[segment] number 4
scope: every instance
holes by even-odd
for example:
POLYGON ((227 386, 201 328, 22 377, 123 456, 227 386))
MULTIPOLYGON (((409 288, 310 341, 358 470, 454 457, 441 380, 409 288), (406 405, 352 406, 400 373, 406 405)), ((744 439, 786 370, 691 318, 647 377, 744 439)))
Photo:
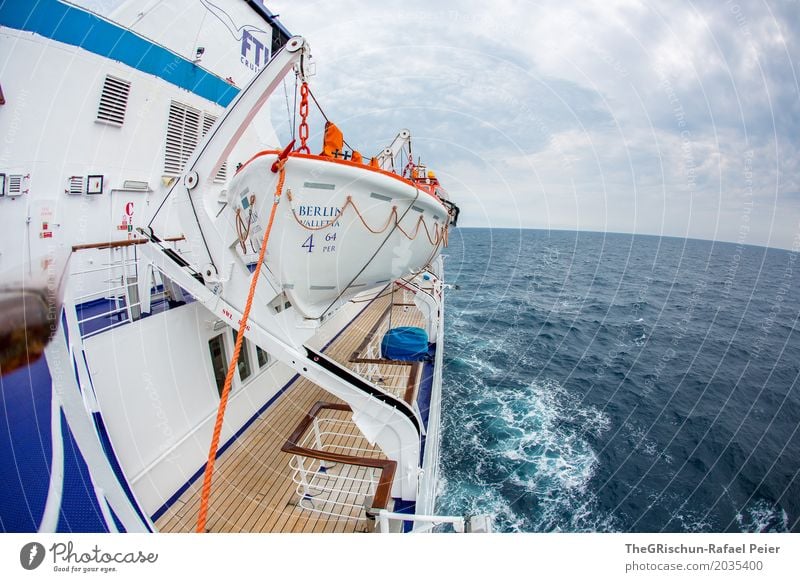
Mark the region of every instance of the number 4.
POLYGON ((309 236, 301 246, 301 248, 307 248, 309 253, 311 253, 314 247, 313 240, 313 235, 309 236))

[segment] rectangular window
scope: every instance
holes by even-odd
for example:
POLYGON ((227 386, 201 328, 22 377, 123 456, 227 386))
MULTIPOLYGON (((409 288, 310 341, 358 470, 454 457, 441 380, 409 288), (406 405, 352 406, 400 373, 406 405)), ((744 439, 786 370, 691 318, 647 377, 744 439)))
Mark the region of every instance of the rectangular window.
POLYGON ((258 364, 260 369, 269 364, 270 360, 269 354, 265 351, 260 348, 261 347, 256 346, 258 364))
POLYGON ((227 368, 224 345, 224 336, 220 334, 209 340, 209 348, 211 356, 211 362, 219 394, 221 396, 224 385, 227 368))
MULTIPOLYGON (((244 337, 242 344, 237 364, 238 371, 239 371, 240 380, 243 381, 251 375, 251 368, 249 356, 249 347, 248 340, 244 337)), ((237 340, 237 330, 232 330, 234 345, 237 340)))

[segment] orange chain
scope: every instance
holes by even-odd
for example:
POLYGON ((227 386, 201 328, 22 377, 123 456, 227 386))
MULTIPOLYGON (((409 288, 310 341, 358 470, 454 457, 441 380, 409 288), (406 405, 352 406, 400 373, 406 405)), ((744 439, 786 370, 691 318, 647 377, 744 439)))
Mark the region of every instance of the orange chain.
POLYGON ((301 120, 299 128, 300 147, 296 150, 303 153, 310 154, 310 151, 307 145, 307 140, 309 136, 309 127, 307 122, 308 114, 308 97, 309 91, 307 82, 303 82, 300 89, 301 99, 299 109, 301 120))

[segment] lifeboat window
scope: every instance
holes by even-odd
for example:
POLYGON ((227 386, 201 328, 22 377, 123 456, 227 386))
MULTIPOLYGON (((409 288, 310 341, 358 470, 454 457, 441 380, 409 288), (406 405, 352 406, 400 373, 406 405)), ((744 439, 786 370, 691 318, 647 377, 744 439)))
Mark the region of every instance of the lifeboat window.
POLYGON ((257 360, 260 369, 266 366, 270 363, 270 357, 268 353, 260 348, 261 347, 256 346, 257 360))
MULTIPOLYGON (((243 341, 237 364, 240 380, 243 381, 251 375, 251 368, 249 352, 249 343, 247 339, 243 339, 243 341)), ((237 334, 236 330, 232 330, 234 345, 237 340, 237 334)))
POLYGON ((220 334, 209 340, 209 347, 211 358, 212 367, 214 374, 219 394, 221 395, 225 380, 226 372, 226 362, 224 346, 224 336, 220 334))

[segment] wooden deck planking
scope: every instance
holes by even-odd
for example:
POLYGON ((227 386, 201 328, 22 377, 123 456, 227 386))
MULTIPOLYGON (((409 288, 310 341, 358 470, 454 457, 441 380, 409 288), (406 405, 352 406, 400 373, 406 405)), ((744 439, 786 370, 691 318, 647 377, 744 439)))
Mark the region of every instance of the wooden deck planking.
MULTIPOLYGON (((316 401, 338 402, 336 398, 306 379, 299 378, 216 461, 207 529, 213 532, 341 532, 370 531, 374 525, 371 520, 338 518, 301 508, 289 464, 291 456, 279 451, 285 440, 316 401)), ((391 300, 388 296, 377 299, 355 319, 345 331, 328 346, 324 353, 351 369, 355 369, 355 363, 348 361, 364 337, 385 312, 391 300)), ((179 532, 194 531, 197 517, 202 479, 202 475, 187 490, 156 522, 157 529, 164 532, 179 532)), ((411 367, 379 363, 380 374, 396 374, 390 385, 382 386, 402 398, 406 389, 411 367)), ((421 313, 414 307, 396 305, 392 310, 391 325, 425 325, 421 313)), ((345 447, 364 446, 366 440, 354 425, 349 425, 350 434, 330 437, 331 443, 345 447)), ((376 334, 379 338, 388 326, 388 317, 381 323, 376 334)), ((342 418, 352 415, 341 411, 328 411, 342 418)), ((380 450, 373 450, 372 456, 382 457, 380 450)), ((345 472, 355 472, 359 468, 351 467, 345 472)))

